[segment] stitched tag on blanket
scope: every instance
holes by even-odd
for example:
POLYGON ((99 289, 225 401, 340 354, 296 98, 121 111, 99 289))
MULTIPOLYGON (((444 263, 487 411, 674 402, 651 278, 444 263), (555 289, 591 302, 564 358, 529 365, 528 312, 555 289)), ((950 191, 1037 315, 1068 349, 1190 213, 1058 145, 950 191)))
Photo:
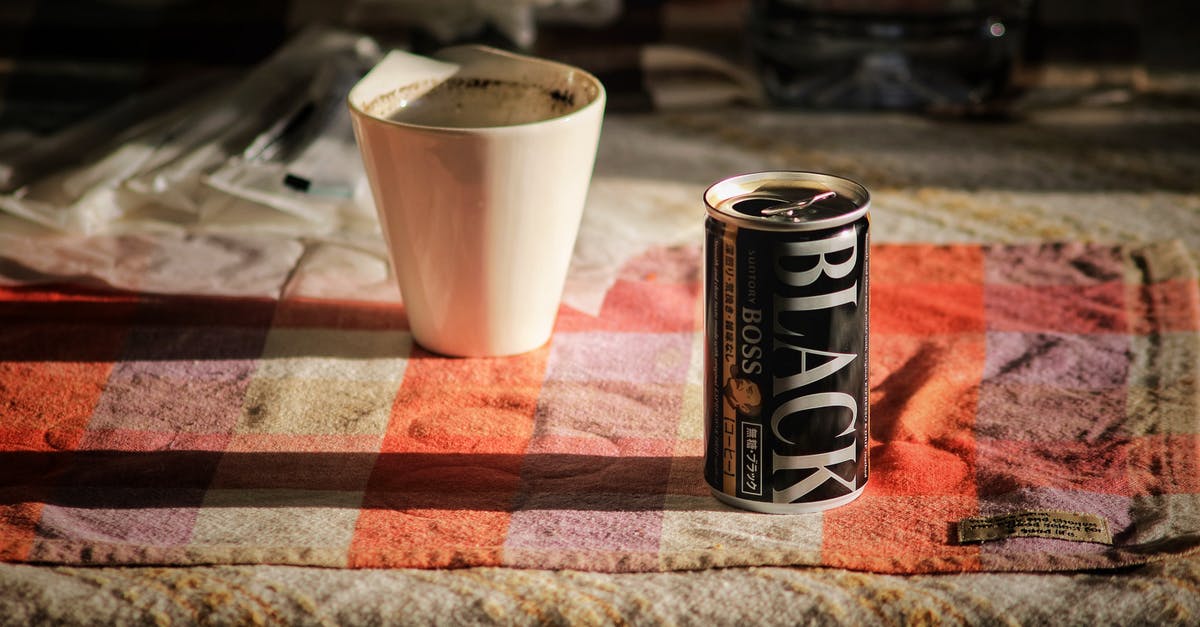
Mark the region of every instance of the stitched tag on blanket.
POLYGON ((1038 537, 1081 542, 1089 542, 1112 545, 1112 537, 1105 518, 1086 513, 1040 510, 1017 512, 994 516, 962 519, 958 524, 958 539, 960 543, 984 542, 1017 537, 1038 537))

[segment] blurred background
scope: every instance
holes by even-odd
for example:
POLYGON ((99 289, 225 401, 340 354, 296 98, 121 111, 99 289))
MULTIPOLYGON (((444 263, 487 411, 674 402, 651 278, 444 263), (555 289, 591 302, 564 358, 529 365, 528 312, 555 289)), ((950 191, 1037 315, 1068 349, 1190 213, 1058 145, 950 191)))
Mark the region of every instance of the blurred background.
POLYGON ((326 26, 371 35, 382 46, 428 52, 452 43, 479 42, 573 62, 598 74, 610 89, 610 110, 712 107, 732 103, 776 108, 868 110, 894 109, 963 116, 1000 117, 1019 115, 1023 108, 1088 102, 1106 107, 1149 98, 1193 108, 1200 83, 1199 4, 1187 1, 1055 0, 500 0, 6 0, 0 4, 0 133, 4 144, 54 131, 132 96, 181 78, 241 71, 262 61, 298 33, 326 26))

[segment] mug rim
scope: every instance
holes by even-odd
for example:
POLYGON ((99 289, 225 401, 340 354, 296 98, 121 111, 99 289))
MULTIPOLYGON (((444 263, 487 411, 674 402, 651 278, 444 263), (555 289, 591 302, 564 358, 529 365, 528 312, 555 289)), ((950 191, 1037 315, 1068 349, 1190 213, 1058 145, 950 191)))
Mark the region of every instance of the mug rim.
POLYGON ((516 124, 472 126, 449 126, 417 124, 395 120, 368 112, 354 102, 352 95, 362 82, 361 78, 348 92, 346 98, 347 104, 352 113, 359 117, 386 125, 408 129, 451 134, 472 134, 513 132, 539 126, 562 123, 590 112, 595 107, 603 108, 606 102, 606 90, 602 82, 593 74, 576 66, 549 59, 516 53, 488 46, 476 44, 463 44, 440 49, 432 58, 437 59, 439 55, 456 50, 473 50, 510 58, 537 65, 551 66, 582 77, 586 82, 595 87, 595 96, 583 106, 560 115, 516 124))

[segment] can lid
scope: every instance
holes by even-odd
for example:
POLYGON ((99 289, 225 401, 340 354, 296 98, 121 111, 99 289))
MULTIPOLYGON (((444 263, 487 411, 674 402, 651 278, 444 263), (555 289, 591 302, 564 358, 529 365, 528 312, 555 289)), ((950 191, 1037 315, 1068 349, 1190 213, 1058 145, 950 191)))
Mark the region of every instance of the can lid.
POLYGON ((716 183, 705 192, 705 200, 710 214, 720 220, 766 230, 816 230, 831 228, 852 222, 867 213, 870 197, 864 187, 848 179, 819 173, 778 171, 764 172, 736 176, 716 183))

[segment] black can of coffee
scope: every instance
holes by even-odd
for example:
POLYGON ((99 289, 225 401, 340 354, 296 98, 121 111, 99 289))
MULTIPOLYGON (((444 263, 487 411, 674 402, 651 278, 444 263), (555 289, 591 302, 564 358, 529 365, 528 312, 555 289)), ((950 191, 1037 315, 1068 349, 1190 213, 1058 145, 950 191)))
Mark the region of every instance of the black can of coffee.
POLYGON ((863 186, 845 178, 819 173, 778 171, 744 174, 719 181, 706 190, 705 359, 705 477, 717 499, 737 507, 766 513, 798 513, 819 511, 846 504, 860 495, 868 479, 869 411, 869 194, 863 186))

